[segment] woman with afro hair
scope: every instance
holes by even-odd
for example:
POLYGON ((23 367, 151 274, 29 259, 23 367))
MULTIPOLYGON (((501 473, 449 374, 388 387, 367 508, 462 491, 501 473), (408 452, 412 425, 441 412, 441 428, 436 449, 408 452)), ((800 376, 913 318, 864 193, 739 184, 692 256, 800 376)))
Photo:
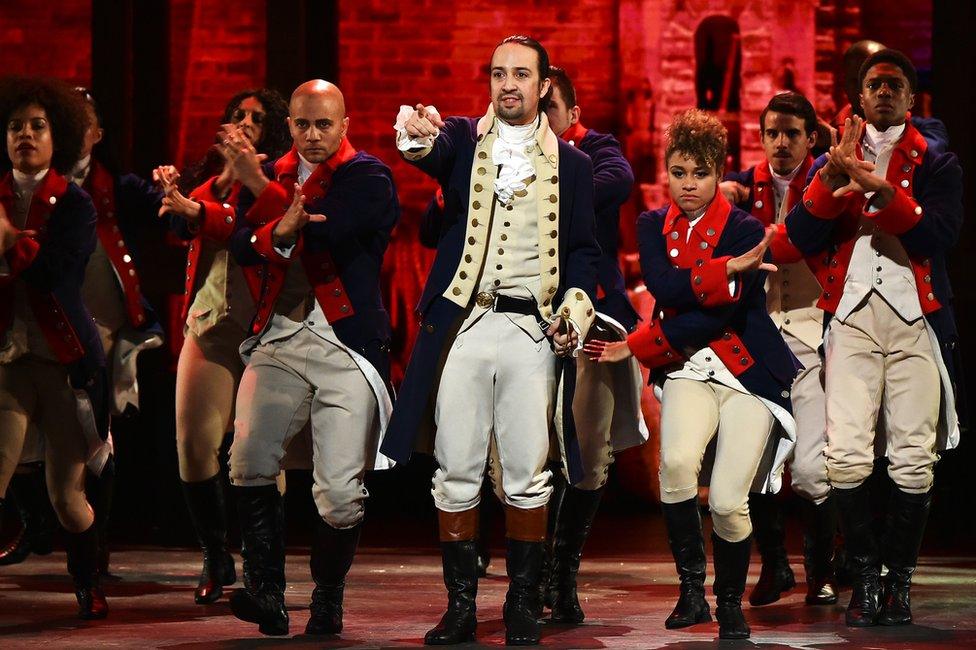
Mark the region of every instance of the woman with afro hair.
POLYGON ((730 204, 718 190, 726 154, 727 131, 715 117, 695 109, 676 115, 669 129, 665 156, 671 205, 639 215, 637 228, 641 269, 646 286, 656 300, 654 317, 622 342, 589 341, 583 351, 596 361, 618 361, 633 355, 649 369, 661 402, 661 496, 670 545, 680 580, 680 598, 664 626, 674 629, 712 620, 704 594, 706 558, 698 502, 698 485, 707 446, 715 438, 714 462, 708 478, 715 574, 714 587, 720 639, 745 639, 751 634, 740 607, 749 565, 751 528, 747 496, 760 468, 773 467, 763 481, 764 491, 776 491, 795 428, 790 409, 790 389, 799 365, 766 312, 765 275, 776 267, 764 260, 771 236, 757 219, 730 204))
POLYGON ((73 578, 81 619, 105 618, 108 610, 97 572, 98 540, 93 512, 85 493, 85 467, 95 445, 100 448, 108 433, 108 396, 104 354, 99 334, 81 296, 85 269, 96 243, 96 213, 89 195, 66 179, 79 157, 87 124, 84 105, 70 87, 48 79, 8 78, 0 82, 0 116, 6 132, 6 163, 13 167, 0 182, 0 494, 4 494, 19 461, 28 427, 35 427, 46 440, 46 480, 52 504, 65 533, 68 571, 73 578))
MULTIPOLYGON (((249 333, 256 297, 260 295, 261 278, 245 275, 225 245, 234 228, 237 199, 241 186, 230 164, 225 163, 216 144, 201 161, 191 166, 181 179, 172 167, 158 167, 154 174, 165 190, 161 212, 169 214, 171 226, 180 237, 189 242, 183 313, 186 333, 177 368, 176 409, 177 446, 180 476, 186 502, 203 551, 203 566, 195 597, 196 604, 211 604, 222 596, 223 587, 236 583, 235 563, 227 548, 227 518, 222 477, 218 456, 225 434, 231 429, 236 391, 244 368, 238 349, 249 333)), ((223 129, 232 129, 242 134, 265 159, 276 160, 292 145, 286 122, 287 104, 277 91, 253 88, 233 96, 223 114, 223 129)))

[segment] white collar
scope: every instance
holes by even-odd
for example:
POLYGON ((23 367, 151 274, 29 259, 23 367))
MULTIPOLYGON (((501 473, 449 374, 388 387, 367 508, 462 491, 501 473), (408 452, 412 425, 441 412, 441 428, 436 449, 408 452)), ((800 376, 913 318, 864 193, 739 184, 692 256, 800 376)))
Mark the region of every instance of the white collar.
POLYGON ((44 177, 50 169, 45 169, 33 175, 24 173, 14 168, 12 171, 14 181, 17 187, 20 192, 32 192, 44 177))
POLYGON ((792 181, 803 166, 803 162, 802 162, 791 171, 784 175, 779 174, 774 171, 772 167, 768 162, 771 175, 774 180, 779 180, 783 182, 788 183, 792 181))
POLYGON ((876 154, 883 149, 891 147, 900 140, 906 128, 906 122, 900 125, 888 127, 885 131, 881 131, 876 128, 872 124, 868 123, 865 129, 865 142, 876 154))
POLYGON ((298 176, 299 184, 303 184, 311 175, 317 167, 318 163, 312 163, 307 160, 298 152, 299 164, 298 176))
POLYGON ((497 119, 499 139, 503 141, 505 144, 513 146, 522 145, 533 139, 536 131, 540 123, 539 118, 525 125, 512 125, 500 119, 497 119))
POLYGON ((710 204, 705 205, 694 212, 690 214, 686 212, 685 214, 689 220, 689 228, 693 228, 701 219, 704 215, 708 208, 710 204))
POLYGON ((79 160, 73 168, 69 176, 71 179, 79 185, 82 185, 90 172, 91 155, 90 154, 79 160))

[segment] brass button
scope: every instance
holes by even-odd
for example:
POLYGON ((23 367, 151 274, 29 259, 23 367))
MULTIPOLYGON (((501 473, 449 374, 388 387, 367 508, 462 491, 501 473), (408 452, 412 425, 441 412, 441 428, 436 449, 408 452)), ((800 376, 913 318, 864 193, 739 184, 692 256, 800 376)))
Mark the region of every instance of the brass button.
POLYGON ((476 241, 474 237, 473 236, 468 238, 468 243, 472 245, 476 243, 476 241))
POLYGON ((466 279, 468 277, 466 272, 465 271, 461 271, 460 273, 459 271, 459 278, 462 280, 466 279))
POLYGON ((553 238, 557 238, 558 234, 558 231, 554 230, 550 232, 550 237, 553 238))
POLYGON ((556 203, 558 200, 558 196, 554 194, 551 194, 548 200, 552 203, 556 203))
POLYGON ((476 183, 474 186, 474 190, 477 192, 481 192, 483 190, 483 186, 479 183, 476 183))
MULTIPOLYGON (((478 158, 482 160, 486 159, 488 154, 484 151, 480 151, 478 154, 478 158)), ((480 135, 479 138, 480 140, 480 135)))
POLYGON ((556 250, 554 249, 549 249, 548 254, 551 257, 555 256, 556 252, 556 250))
POLYGON ((500 239, 503 241, 507 241, 508 237, 507 234, 503 234, 505 233, 501 234, 500 239))
POLYGON ((486 173, 486 169, 483 167, 479 167, 477 171, 478 175, 485 175, 486 173))
POLYGON ((472 219, 471 224, 473 227, 477 227, 479 224, 479 223, 478 219, 472 219))
POLYGON ((582 292, 578 291, 575 294, 575 296, 576 300, 581 301, 583 300, 585 296, 582 292))
POLYGON ((453 295, 458 296, 460 295, 462 291, 461 290, 459 287, 455 287, 452 291, 453 295))
POLYGON ((552 184, 557 184, 559 179, 557 175, 553 175, 550 180, 552 184))
POLYGON ((553 276, 554 275, 557 273, 557 269, 556 267, 552 267, 550 270, 550 272, 553 276))
POLYGON ((476 210, 480 209, 481 207, 481 203, 478 201, 474 201, 472 204, 472 208, 476 210))
POLYGON ((547 217, 550 221, 555 221, 557 217, 556 213, 552 212, 554 213, 550 213, 547 217))
POLYGON ((498 251, 498 255, 503 255, 504 253, 504 249, 502 248, 498 248, 497 253, 498 251))
POLYGON ((471 263, 472 261, 472 256, 470 255, 465 255, 464 260, 466 261, 464 262, 471 263))

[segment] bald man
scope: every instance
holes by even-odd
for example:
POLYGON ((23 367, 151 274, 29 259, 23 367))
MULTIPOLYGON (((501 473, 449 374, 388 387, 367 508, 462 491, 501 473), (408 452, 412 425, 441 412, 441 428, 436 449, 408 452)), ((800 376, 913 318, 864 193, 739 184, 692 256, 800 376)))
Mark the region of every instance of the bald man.
POLYGON ((382 259, 400 210, 390 169, 375 157, 353 148, 346 136, 349 123, 342 94, 332 83, 314 79, 299 86, 290 99, 288 123, 294 146, 284 157, 262 168, 252 145, 237 132, 228 128, 224 141, 243 186, 230 248, 247 273, 256 273, 264 280, 252 326, 253 336, 241 346, 247 364, 238 391, 234 440, 230 454, 230 478, 236 492, 242 536, 246 588, 231 595, 231 608, 237 618, 258 624, 264 634, 287 634, 289 618, 284 604, 285 560, 282 501, 275 484, 288 441, 308 423, 311 427, 313 459, 313 495, 318 511, 310 564, 315 583, 306 634, 337 634, 341 631, 344 581, 358 544, 367 491, 362 482, 367 469, 390 466, 377 450, 393 405, 388 387, 390 322, 382 301, 379 282, 382 259))

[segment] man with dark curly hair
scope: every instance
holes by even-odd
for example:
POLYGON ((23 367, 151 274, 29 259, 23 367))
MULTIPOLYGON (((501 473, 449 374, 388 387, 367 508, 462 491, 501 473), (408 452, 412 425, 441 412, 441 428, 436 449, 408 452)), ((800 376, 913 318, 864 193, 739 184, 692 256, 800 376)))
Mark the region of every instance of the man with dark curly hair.
POLYGON ((6 129, 6 154, 13 168, 0 183, 0 392, 0 493, 4 493, 20 458, 27 426, 36 426, 46 440, 47 483, 58 519, 66 531, 67 568, 74 581, 81 619, 104 618, 108 607, 99 584, 97 569, 97 535, 93 513, 84 491, 85 463, 107 437, 108 413, 105 359, 99 334, 80 294, 86 266, 96 242, 96 212, 88 195, 65 178, 78 160, 86 127, 85 108, 70 88, 54 81, 34 79, 7 79, 0 88, 0 118, 6 129))
POLYGON ((661 443, 660 492, 669 541, 680 580, 680 599, 664 625, 671 630, 712 620, 704 595, 705 555, 698 505, 698 483, 706 447, 717 437, 710 479, 709 505, 712 515, 716 606, 720 639, 742 639, 751 634, 740 607, 750 560, 751 530, 747 497, 767 448, 775 449, 775 461, 764 483, 770 491, 778 490, 783 463, 791 449, 794 428, 789 391, 799 365, 767 313, 764 280, 777 267, 763 260, 772 236, 756 218, 730 204, 718 188, 726 152, 726 130, 716 118, 696 109, 676 115, 669 129, 666 156, 671 205, 639 216, 637 228, 641 266, 646 286, 656 300, 657 315, 622 342, 589 341, 583 350, 597 361, 612 362, 635 356, 651 370, 651 379, 661 390, 661 443))

